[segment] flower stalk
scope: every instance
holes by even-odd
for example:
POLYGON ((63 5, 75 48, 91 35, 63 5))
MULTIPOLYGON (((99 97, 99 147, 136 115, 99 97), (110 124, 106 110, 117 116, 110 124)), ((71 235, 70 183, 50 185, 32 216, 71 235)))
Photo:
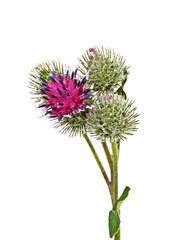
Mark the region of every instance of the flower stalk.
POLYGON ((85 132, 83 135, 90 148, 97 163, 99 167, 106 182, 107 186, 111 185, 110 184, 110 182, 105 170, 96 151, 89 137, 85 132))
POLYGON ((111 197, 112 205, 113 203, 112 197, 113 193, 112 190, 113 174, 113 159, 111 154, 108 148, 108 146, 106 142, 101 142, 102 145, 105 153, 106 157, 107 158, 110 169, 111 179, 110 177, 110 182, 108 186, 111 197))
MULTIPOLYGON (((115 142, 112 142, 111 145, 112 145, 113 157, 113 173, 112 171, 113 176, 112 191, 112 201, 113 205, 117 202, 118 198, 118 169, 119 153, 119 143, 115 142)), ((116 234, 114 239, 116 240, 120 240, 120 226, 119 229, 117 233, 116 234)), ((118 213, 120 217, 120 210, 118 210, 118 213)))

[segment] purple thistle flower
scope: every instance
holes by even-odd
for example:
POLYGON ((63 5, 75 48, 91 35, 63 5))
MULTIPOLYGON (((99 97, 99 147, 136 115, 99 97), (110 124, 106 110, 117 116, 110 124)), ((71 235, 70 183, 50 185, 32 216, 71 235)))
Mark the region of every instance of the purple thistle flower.
POLYGON ((86 81, 86 75, 81 82, 76 78, 77 68, 74 73, 73 71, 71 76, 69 75, 69 71, 67 71, 66 75, 62 75, 58 72, 56 75, 52 70, 52 74, 50 77, 51 81, 46 81, 44 78, 40 77, 42 81, 42 86, 43 86, 40 90, 41 93, 44 100, 44 102, 38 107, 43 108, 47 109, 45 115, 49 115, 50 118, 57 118, 60 122, 63 117, 71 117, 75 114, 81 111, 84 111, 85 109, 89 104, 85 100, 89 98, 92 94, 88 94, 88 91, 89 93, 91 89, 84 89, 84 85, 86 81))

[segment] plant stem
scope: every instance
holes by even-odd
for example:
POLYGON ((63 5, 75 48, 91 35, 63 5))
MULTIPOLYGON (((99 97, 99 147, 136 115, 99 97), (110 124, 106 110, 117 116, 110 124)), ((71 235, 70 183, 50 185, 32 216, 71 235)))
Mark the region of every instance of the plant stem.
POLYGON ((113 166, 113 162, 112 157, 109 150, 106 142, 102 142, 102 145, 106 155, 110 168, 114 167, 113 166))
POLYGON ((85 132, 83 135, 91 150, 101 171, 106 182, 109 189, 110 182, 105 170, 101 162, 95 149, 88 136, 85 132))
MULTIPOLYGON (((118 168, 119 152, 119 144, 116 142, 112 142, 111 145, 112 145, 113 157, 113 169, 112 176, 113 174, 112 190, 113 193, 112 198, 113 206, 114 204, 118 199, 118 168)), ((115 236, 114 240, 120 240, 120 228, 119 230, 115 236)), ((120 216, 120 211, 119 214, 120 216)))
POLYGON ((113 205, 118 199, 118 144, 115 142, 110 143, 112 144, 113 158, 113 181, 112 185, 113 185, 114 198, 113 201, 114 199, 113 205))
POLYGON ((119 159, 120 147, 120 140, 118 143, 118 159, 119 159))
POLYGON ((109 164, 110 170, 111 179, 110 180, 109 186, 108 186, 111 198, 112 204, 113 202, 112 198, 113 194, 112 186, 113 178, 113 161, 112 156, 108 148, 108 146, 106 142, 101 142, 105 153, 109 164))

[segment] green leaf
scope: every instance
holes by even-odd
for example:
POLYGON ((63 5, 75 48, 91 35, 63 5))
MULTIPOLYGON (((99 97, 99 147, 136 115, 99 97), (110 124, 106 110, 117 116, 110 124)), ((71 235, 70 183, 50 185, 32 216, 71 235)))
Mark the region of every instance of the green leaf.
POLYGON ((122 203, 128 196, 130 189, 130 187, 126 186, 126 187, 123 192, 119 199, 118 199, 114 205, 112 210, 109 213, 109 233, 111 239, 119 230, 120 226, 120 224, 119 209, 122 203))
POLYGON ((118 213, 115 211, 111 210, 109 213, 109 234, 111 239, 117 232, 118 232, 120 223, 120 219, 118 213))
POLYGON ((127 96, 123 89, 123 86, 121 86, 121 88, 120 86, 116 92, 117 93, 120 95, 122 95, 125 99, 126 101, 127 97, 127 96))
POLYGON ((125 98, 126 101, 127 97, 127 96, 124 90, 123 89, 125 85, 125 84, 127 81, 127 77, 129 73, 128 72, 126 68, 124 70, 125 77, 122 82, 122 85, 116 90, 116 94, 117 93, 121 95, 125 98))
POLYGON ((113 207, 113 209, 114 211, 118 211, 122 203, 128 196, 130 189, 130 187, 126 186, 126 187, 123 192, 119 199, 117 200, 113 207))

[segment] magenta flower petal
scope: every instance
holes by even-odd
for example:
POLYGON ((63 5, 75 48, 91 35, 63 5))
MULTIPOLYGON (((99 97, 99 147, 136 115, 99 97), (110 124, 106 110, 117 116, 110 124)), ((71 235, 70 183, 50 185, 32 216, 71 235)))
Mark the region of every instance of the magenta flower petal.
POLYGON ((46 109, 46 111, 45 115, 47 115, 51 118, 57 118, 60 122, 63 117, 71 117, 75 114, 79 112, 84 110, 89 105, 85 100, 89 98, 92 94, 88 94, 88 92, 92 89, 84 89, 84 85, 86 81, 86 77, 84 77, 82 81, 80 81, 76 78, 77 68, 74 73, 73 71, 71 77, 68 70, 66 75, 62 75, 59 73, 55 74, 52 70, 52 74, 50 77, 51 81, 47 81, 41 77, 40 78, 42 81, 42 86, 43 86, 40 90, 43 96, 44 102, 38 107, 42 108, 41 107, 46 109))

